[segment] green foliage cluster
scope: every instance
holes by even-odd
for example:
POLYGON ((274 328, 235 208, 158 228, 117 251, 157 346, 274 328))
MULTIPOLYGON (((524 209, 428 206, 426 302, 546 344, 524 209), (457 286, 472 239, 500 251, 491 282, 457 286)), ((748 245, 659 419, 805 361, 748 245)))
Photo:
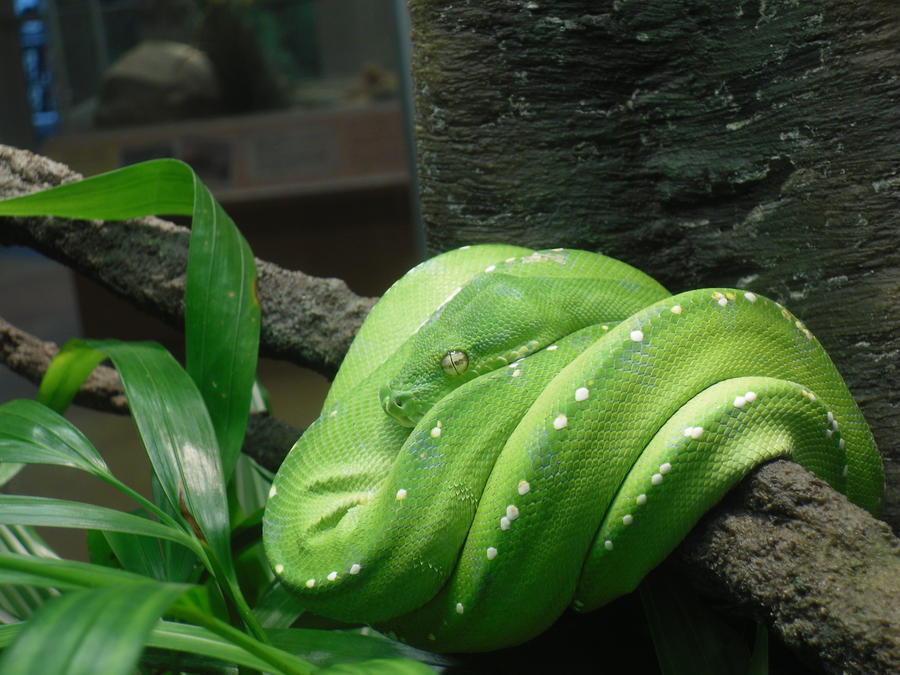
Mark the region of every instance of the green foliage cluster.
POLYGON ((274 578, 260 544, 261 519, 272 476, 240 452, 254 391, 260 320, 254 257, 237 228, 189 167, 175 160, 157 160, 1 203, 0 215, 50 215, 111 220, 154 214, 192 215, 185 304, 186 363, 184 368, 158 343, 74 340, 64 346, 43 379, 37 400, 16 400, 0 405, 0 485, 26 464, 54 464, 84 471, 112 485, 135 502, 135 511, 123 512, 91 504, 47 498, 0 494, 0 673, 117 673, 148 672, 389 673, 432 672, 422 662, 431 658, 372 632, 291 628, 303 610, 274 578), (147 499, 115 477, 91 442, 62 416, 87 375, 107 358, 119 372, 136 426, 152 466, 153 499, 147 499), (86 529, 93 563, 62 560, 35 533, 34 525, 86 529))

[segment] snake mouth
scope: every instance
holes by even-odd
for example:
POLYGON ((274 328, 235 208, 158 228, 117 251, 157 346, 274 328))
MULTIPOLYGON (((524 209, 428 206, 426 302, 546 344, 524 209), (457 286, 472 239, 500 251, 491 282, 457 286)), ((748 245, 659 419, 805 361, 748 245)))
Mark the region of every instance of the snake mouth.
POLYGON ((380 388, 379 396, 382 406, 386 413, 392 417, 401 425, 407 427, 414 427, 422 417, 422 415, 417 406, 411 392, 397 392, 391 389, 390 385, 385 385, 380 388))

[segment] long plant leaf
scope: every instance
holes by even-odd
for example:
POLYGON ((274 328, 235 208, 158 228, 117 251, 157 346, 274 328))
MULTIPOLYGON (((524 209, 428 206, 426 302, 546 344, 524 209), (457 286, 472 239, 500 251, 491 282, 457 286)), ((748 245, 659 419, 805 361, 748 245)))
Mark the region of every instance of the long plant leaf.
POLYGON ((415 661, 437 665, 446 665, 451 662, 442 656, 414 648, 384 637, 378 634, 366 635, 356 631, 280 628, 271 628, 268 632, 275 646, 321 666, 327 666, 356 661, 367 661, 375 659, 410 659, 415 661))
POLYGON ((0 462, 34 463, 67 466, 80 469, 104 479, 113 478, 104 460, 84 435, 68 421, 46 406, 32 400, 20 399, 0 404, 0 462))
POLYGON ((726 623, 687 589, 671 582, 665 570, 658 570, 647 576, 638 588, 648 622, 661 673, 665 675, 678 675, 685 673, 700 675, 746 675, 750 661, 750 650, 736 629, 726 623))
POLYGON ((178 652, 185 652, 208 658, 219 664, 225 662, 261 671, 269 670, 270 666, 267 662, 205 628, 188 624, 161 621, 150 634, 147 641, 147 646, 178 652))
MULTIPOLYGON (((0 582, 0 624, 28 619, 48 599, 58 594, 55 588, 39 584, 33 587, 30 583, 11 584, 0 582)), ((11 553, 23 557, 59 559, 58 555, 50 548, 46 544, 32 528, 23 526, 12 526, 0 525, 0 553, 11 553)))
POLYGON ((144 647, 147 637, 159 618, 188 587, 179 585, 144 582, 125 585, 69 592, 46 603, 22 628, 15 641, 0 657, 0 671, 7 675, 40 673, 48 675, 59 673, 73 675, 102 673, 112 675, 131 673, 144 647))
MULTIPOLYGON (((224 663, 236 665, 267 672, 272 670, 270 662, 263 659, 206 628, 189 624, 161 620, 153 627, 146 640, 146 646, 205 657, 206 661, 197 661, 193 665, 209 666, 209 671, 224 663)), ((14 642, 24 624, 0 626, 0 649, 4 649, 14 642)))
POLYGON ((79 589, 132 584, 147 582, 147 578, 135 573, 115 568, 78 561, 50 558, 42 558, 26 555, 10 553, 0 553, 0 584, 20 584, 24 581, 37 588, 79 589))
POLYGON ((430 675, 434 672, 423 663, 408 659, 374 659, 372 660, 338 664, 321 669, 318 673, 322 675, 430 675))
POLYGON ((179 529, 151 520, 105 507, 78 502, 50 498, 0 494, 0 523, 8 525, 48 526, 55 527, 103 530, 128 533, 160 538, 176 542, 196 551, 199 545, 192 537, 179 529))
POLYGON ((256 292, 256 266, 251 250, 226 213, 199 180, 195 180, 194 205, 194 222, 189 251, 185 305, 186 367, 202 393, 217 433, 226 480, 231 477, 238 459, 249 415, 252 389, 255 380, 260 326, 260 307, 256 292))
POLYGON ((39 401, 60 414, 64 413, 84 381, 90 374, 106 357, 102 352, 91 350, 79 349, 74 346, 64 345, 54 358, 54 367, 45 374, 41 381, 37 397, 39 401))
MULTIPOLYGON (((215 433, 203 400, 192 380, 166 349, 155 343, 127 343, 114 340, 96 341, 70 340, 63 351, 70 355, 79 351, 97 352, 109 357, 119 373, 136 424, 156 476, 172 508, 198 527, 223 566, 230 565, 228 509, 224 478, 215 433)), ((70 379, 56 377, 57 361, 53 361, 43 379, 65 382, 73 395, 70 379)), ((46 393, 55 396, 55 392, 48 387, 46 393)), ((58 367, 65 368, 64 362, 58 367)))
POLYGON ((66 217, 117 220, 152 214, 193 215, 187 278, 185 320, 187 369, 197 384, 206 402, 218 438, 225 478, 230 476, 238 457, 247 421, 258 350, 260 309, 255 290, 256 272, 254 259, 248 245, 231 220, 189 166, 176 160, 160 159, 142 163, 48 190, 0 202, 0 215, 54 215, 66 217))

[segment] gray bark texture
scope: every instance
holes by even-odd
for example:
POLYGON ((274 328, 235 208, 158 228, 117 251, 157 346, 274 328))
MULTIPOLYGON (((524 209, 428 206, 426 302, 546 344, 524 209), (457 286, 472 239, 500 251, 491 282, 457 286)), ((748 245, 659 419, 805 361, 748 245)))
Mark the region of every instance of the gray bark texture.
MULTIPOLYGON (((651 274, 674 292, 707 286, 746 287, 783 303, 802 318, 831 355, 873 430, 887 470, 884 521, 900 532, 900 445, 898 365, 900 361, 900 256, 896 243, 900 212, 900 7, 892 0, 866 2, 765 0, 478 0, 411 0, 416 139, 421 206, 429 254, 471 243, 501 241, 540 248, 562 246, 594 250, 622 259, 651 274)), ((784 641, 818 669, 830 672, 900 672, 900 619, 897 615, 899 545, 887 527, 786 462, 754 474, 740 507, 729 501, 714 512, 681 549, 703 587, 717 589, 730 604, 766 621, 784 641)))
POLYGON ((636 265, 676 292, 709 285, 748 288, 784 303, 807 324, 835 361, 869 422, 885 461, 887 490, 883 518, 900 530, 900 426, 895 422, 900 398, 897 374, 900 361, 900 253, 896 244, 900 213, 900 8, 894 0, 849 3, 839 1, 597 0, 465 0, 458 2, 411 0, 418 167, 423 216, 430 253, 476 242, 501 241, 536 247, 565 246, 599 251, 636 265))

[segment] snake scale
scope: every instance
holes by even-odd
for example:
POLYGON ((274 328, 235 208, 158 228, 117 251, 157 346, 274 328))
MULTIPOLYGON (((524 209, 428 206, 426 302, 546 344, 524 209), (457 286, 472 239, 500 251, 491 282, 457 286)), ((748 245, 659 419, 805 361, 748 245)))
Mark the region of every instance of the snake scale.
POLYGON ((548 627, 568 606, 587 612, 629 591, 674 548, 701 516, 753 467, 773 457, 791 457, 874 514, 881 508, 883 468, 869 428, 830 359, 806 326, 781 305, 744 289, 704 289, 673 295, 650 277, 620 261, 585 251, 558 249, 537 252, 513 246, 483 245, 454 250, 418 265, 390 288, 366 319, 336 377, 321 414, 288 455, 273 482, 263 524, 265 548, 276 575, 299 594, 310 612, 340 620, 371 624, 417 646, 437 651, 484 651, 523 642, 548 627))

